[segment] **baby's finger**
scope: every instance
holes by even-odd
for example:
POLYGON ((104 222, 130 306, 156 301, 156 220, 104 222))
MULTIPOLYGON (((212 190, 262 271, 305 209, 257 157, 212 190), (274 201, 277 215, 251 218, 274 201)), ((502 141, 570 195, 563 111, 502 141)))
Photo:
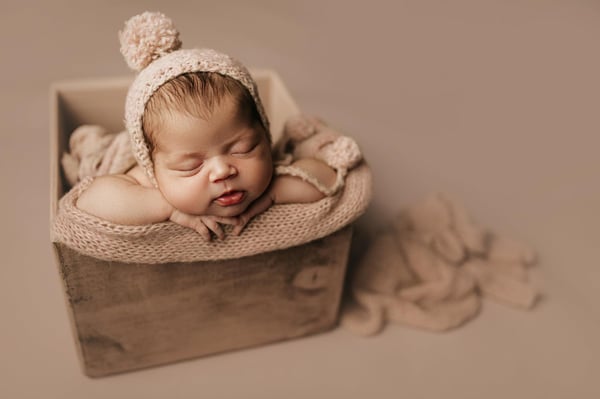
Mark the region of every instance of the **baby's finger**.
POLYGON ((206 225, 199 220, 194 224, 194 226, 193 227, 195 231, 201 235, 206 241, 210 241, 211 239, 210 231, 208 229, 206 225))
POLYGON ((248 221, 248 218, 242 216, 238 218, 238 224, 236 224, 232 232, 236 236, 241 234, 241 233, 245 227, 248 221))
POLYGON ((218 216, 220 217, 214 217, 217 222, 222 224, 231 225, 235 226, 239 224, 239 218, 237 217, 222 217, 218 216))
POLYGON ((224 239, 224 234, 223 230, 217 221, 217 220, 218 219, 210 217, 212 218, 204 218, 203 221, 206 226, 209 229, 221 240, 224 239))

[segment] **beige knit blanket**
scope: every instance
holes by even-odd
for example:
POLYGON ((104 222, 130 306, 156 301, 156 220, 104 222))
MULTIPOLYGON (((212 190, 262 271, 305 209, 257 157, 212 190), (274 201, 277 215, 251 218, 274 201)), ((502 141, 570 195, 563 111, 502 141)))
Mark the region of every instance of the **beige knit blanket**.
POLYGON ((443 194, 435 194, 401 211, 391 225, 377 235, 351 275, 349 288, 351 296, 342 310, 341 325, 358 335, 372 335, 380 332, 388 322, 398 323, 432 331, 443 331, 459 326, 474 317, 479 312, 482 296, 519 308, 530 309, 534 304, 539 294, 530 280, 528 269, 535 261, 536 254, 524 244, 496 234, 473 223, 462 205, 443 194))
POLYGON ((140 226, 128 226, 111 223, 81 211, 75 205, 78 197, 89 185, 94 178, 88 177, 71 190, 60 200, 58 213, 53 223, 52 240, 66 245, 84 254, 101 259, 137 263, 160 263, 202 261, 237 258, 299 245, 329 235, 353 221, 366 210, 371 196, 371 174, 367 165, 362 164, 348 174, 344 188, 337 195, 325 198, 315 203, 275 205, 254 219, 240 236, 228 235, 225 240, 206 241, 194 230, 169 222, 140 226))
MULTIPOLYGON (((148 264, 216 260, 237 258, 300 245, 328 235, 351 223, 365 211, 371 198, 371 175, 369 167, 361 159, 356 143, 315 119, 300 116, 287 122, 281 147, 290 148, 288 162, 299 155, 307 156, 308 152, 330 164, 338 173, 338 180, 333 190, 327 192, 326 197, 315 203, 275 205, 252 220, 240 236, 226 234, 225 240, 206 241, 195 231, 169 221, 141 226, 120 225, 112 223, 81 211, 75 205, 79 197, 97 175, 103 174, 105 170, 122 169, 123 161, 128 159, 129 148, 121 142, 122 134, 116 135, 112 141, 103 139, 104 133, 97 127, 86 126, 87 133, 75 139, 77 143, 86 142, 85 151, 78 149, 63 159, 64 172, 76 181, 83 177, 59 202, 59 208, 52 226, 52 241, 64 244, 84 254, 106 260, 148 264), (99 140, 93 140, 99 145, 87 144, 84 137, 96 136, 99 140), (74 159, 73 153, 79 154, 83 152, 91 155, 74 159), (107 155, 113 160, 101 168, 107 155)), ((287 169, 284 161, 277 169, 287 169)), ((231 230, 231 226, 224 226, 226 233, 231 230)))

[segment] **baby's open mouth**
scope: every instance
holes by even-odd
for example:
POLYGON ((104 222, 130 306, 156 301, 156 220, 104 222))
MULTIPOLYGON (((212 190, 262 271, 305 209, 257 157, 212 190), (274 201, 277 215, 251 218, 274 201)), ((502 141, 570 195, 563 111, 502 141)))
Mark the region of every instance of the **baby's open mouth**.
POLYGON ((230 206, 235 205, 240 203, 244 200, 245 196, 245 191, 230 191, 223 194, 214 200, 218 204, 222 206, 230 206))

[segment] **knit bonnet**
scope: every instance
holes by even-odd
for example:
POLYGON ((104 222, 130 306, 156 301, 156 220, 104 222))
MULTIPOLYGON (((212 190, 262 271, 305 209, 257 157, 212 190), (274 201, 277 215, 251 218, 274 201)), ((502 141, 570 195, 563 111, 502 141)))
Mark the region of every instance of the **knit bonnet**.
POLYGON ((229 56, 211 49, 182 49, 179 34, 171 20, 160 12, 145 12, 126 21, 123 31, 119 31, 120 49, 129 67, 138 73, 128 91, 125 108, 125 124, 130 136, 133 153, 138 163, 143 169, 152 183, 157 187, 150 151, 142 127, 142 119, 146 105, 152 95, 161 85, 182 74, 193 72, 214 72, 234 79, 241 83, 251 94, 264 127, 269 133, 269 122, 258 94, 257 85, 246 68, 238 61, 229 56))

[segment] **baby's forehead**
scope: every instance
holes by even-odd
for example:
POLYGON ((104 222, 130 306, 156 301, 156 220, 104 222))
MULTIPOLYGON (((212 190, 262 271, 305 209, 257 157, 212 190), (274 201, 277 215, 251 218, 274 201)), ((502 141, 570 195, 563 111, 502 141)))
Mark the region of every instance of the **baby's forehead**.
POLYGON ((180 111, 169 113, 163 120, 155 136, 156 146, 165 149, 181 142, 186 143, 191 147, 200 147, 208 149, 213 146, 225 146, 232 145, 239 141, 253 140, 264 137, 268 140, 269 136, 261 124, 253 123, 247 119, 241 118, 224 110, 217 109, 208 117, 201 116, 190 113, 180 111))

